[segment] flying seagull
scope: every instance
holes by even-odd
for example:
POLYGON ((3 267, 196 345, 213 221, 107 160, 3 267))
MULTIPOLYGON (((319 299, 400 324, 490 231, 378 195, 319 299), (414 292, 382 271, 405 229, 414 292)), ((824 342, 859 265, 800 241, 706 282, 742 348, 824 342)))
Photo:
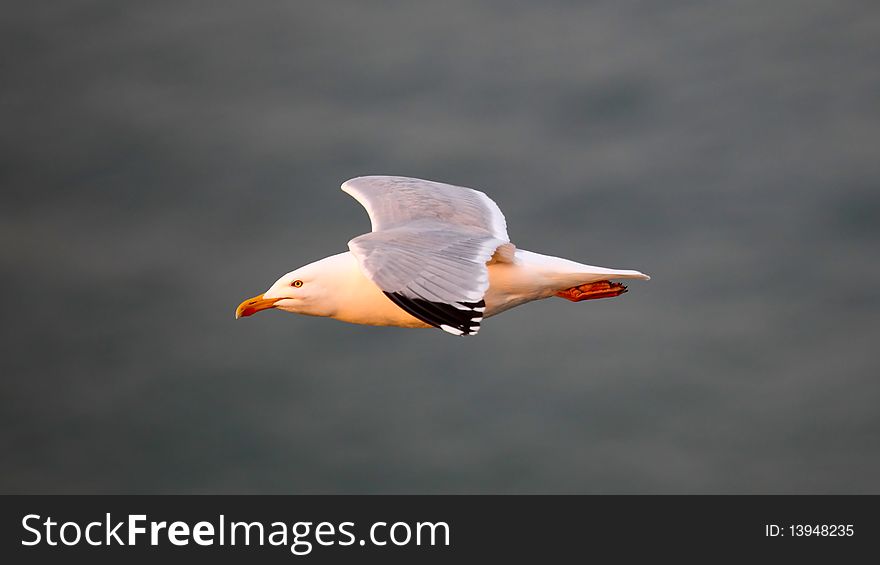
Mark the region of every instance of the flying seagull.
POLYGON ((391 176, 363 176, 346 181, 341 188, 366 208, 373 230, 348 242, 349 250, 306 265, 283 275, 264 293, 242 302, 236 310, 236 319, 272 308, 305 315, 328 317, 356 324, 418 328, 435 327, 457 336, 476 335, 484 319, 525 303, 555 296, 575 302, 618 296, 628 290, 625 286, 610 279, 650 279, 643 272, 592 266, 516 248, 509 240, 505 218, 497 204, 481 191, 422 179, 391 176))

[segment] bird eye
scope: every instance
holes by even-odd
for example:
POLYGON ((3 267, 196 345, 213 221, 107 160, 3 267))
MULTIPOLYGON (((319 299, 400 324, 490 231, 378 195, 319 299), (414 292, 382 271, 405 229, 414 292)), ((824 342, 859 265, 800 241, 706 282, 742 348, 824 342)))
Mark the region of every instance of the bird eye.
POLYGON ((303 286, 303 281, 299 280, 295 280, 294 282, 293 280, 292 286, 298 288, 303 286))

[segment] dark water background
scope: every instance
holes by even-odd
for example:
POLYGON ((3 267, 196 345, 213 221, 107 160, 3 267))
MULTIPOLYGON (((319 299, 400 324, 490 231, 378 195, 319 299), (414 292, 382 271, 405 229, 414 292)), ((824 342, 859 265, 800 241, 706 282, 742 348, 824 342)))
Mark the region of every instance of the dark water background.
POLYGON ((0 393, 0 492, 520 493, 880 493, 880 63, 880 6, 874 1, 753 1, 735 2, 142 2, 83 1, 19 3, 0 19, 2 82, 0 89, 0 286, 4 296, 0 393), (370 229, 366 214, 338 185, 363 173, 411 175, 482 188, 501 205, 518 246, 589 263, 644 270, 655 277, 621 298, 574 305, 557 299, 527 305, 488 321, 477 339, 458 339, 436 331, 369 328, 272 312, 236 322, 233 308, 294 267, 343 250, 348 239, 370 229))

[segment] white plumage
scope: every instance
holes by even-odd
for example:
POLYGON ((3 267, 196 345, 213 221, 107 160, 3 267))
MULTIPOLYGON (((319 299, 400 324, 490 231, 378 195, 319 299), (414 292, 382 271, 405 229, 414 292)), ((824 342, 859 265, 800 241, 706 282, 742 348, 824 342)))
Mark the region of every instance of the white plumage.
POLYGON ((557 295, 573 301, 616 296, 627 290, 610 279, 650 278, 641 272, 590 266, 563 259, 516 249, 508 238, 506 220, 497 205, 484 192, 432 181, 405 177, 369 176, 347 180, 341 188, 361 203, 369 214, 373 231, 348 241, 350 252, 334 255, 285 274, 263 294, 241 303, 235 317, 247 316, 269 307, 302 314, 331 317, 353 323, 410 327, 437 327, 454 335, 476 335, 483 320, 522 303, 557 295))

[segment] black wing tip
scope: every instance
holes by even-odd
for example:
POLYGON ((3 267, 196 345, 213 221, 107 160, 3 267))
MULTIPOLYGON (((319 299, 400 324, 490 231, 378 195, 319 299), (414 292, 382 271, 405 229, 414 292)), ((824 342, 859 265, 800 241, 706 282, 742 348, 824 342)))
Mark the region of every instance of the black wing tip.
POLYGON ((478 333, 485 309, 485 300, 475 302, 458 302, 451 304, 430 301, 420 298, 412 298, 398 292, 392 292, 382 291, 388 298, 407 313, 428 324, 453 335, 462 336, 470 336, 478 333))

